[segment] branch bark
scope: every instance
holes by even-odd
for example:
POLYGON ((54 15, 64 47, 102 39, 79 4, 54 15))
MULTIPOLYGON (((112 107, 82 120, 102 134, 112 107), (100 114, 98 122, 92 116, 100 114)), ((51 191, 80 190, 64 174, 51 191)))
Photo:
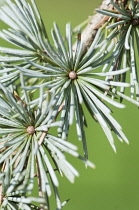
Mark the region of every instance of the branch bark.
MULTIPOLYGON (((81 38, 83 46, 83 55, 87 50, 88 48, 91 44, 94 39, 98 29, 108 18, 108 17, 99 13, 97 13, 92 16, 91 20, 83 31, 81 35, 81 38)), ((111 2, 111 0, 103 0, 103 1, 99 7, 99 9, 104 9, 111 10, 113 9, 113 5, 109 2, 111 2)), ((76 42, 73 46, 73 52, 75 52, 76 48, 76 42)))

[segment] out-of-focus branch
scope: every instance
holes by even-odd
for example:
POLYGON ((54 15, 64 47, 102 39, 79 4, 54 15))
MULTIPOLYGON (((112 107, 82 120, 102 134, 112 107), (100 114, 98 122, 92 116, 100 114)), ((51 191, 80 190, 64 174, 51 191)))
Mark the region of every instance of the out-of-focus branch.
MULTIPOLYGON (((84 53, 90 45, 94 39, 97 32, 97 30, 108 18, 108 17, 99 13, 97 13, 93 15, 90 21, 86 27, 83 31, 81 35, 81 39, 83 44, 83 55, 84 53)), ((99 5, 99 9, 104 9, 111 10, 113 9, 113 5, 109 2, 111 2, 111 0, 104 0, 100 6, 99 5)), ((76 49, 76 42, 73 46, 73 53, 76 49)))
POLYGON ((0 206, 2 202, 2 184, 0 184, 0 206))

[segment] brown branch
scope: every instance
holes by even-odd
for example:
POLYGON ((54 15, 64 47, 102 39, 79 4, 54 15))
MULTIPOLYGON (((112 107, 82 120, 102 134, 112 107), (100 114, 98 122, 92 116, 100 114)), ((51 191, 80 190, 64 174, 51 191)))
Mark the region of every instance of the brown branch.
MULTIPOLYGON (((3 201, 2 187, 2 183, 0 183, 0 207, 3 201)), ((4 162, 1 166, 1 172, 3 172, 5 168, 6 164, 6 162, 4 162)))
POLYGON ((2 191, 2 184, 0 184, 0 206, 2 203, 3 198, 2 191))
POLYGON ((47 131, 44 131, 41 136, 38 142, 39 147, 42 143, 47 133, 47 131))
MULTIPOLYGON (((99 13, 97 13, 93 15, 89 23, 83 31, 81 35, 82 42, 83 46, 83 55, 87 50, 88 48, 91 44, 95 37, 96 36, 97 30, 108 18, 108 17, 99 13)), ((99 7, 99 9, 104 9, 111 10, 113 9, 113 5, 109 3, 112 1, 110 0, 103 0, 102 4, 99 7)), ((76 48, 76 42, 73 46, 73 52, 75 52, 76 48)))

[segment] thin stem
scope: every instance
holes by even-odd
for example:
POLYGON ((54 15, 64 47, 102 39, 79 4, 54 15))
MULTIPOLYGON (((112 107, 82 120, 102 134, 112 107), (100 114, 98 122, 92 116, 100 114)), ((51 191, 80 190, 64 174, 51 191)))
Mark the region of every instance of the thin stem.
POLYGON ((0 184, 0 206, 2 203, 3 198, 2 191, 2 184, 0 184))
POLYGON ((45 138, 48 131, 44 131, 42 134, 38 143, 39 147, 43 142, 44 138, 45 138))
MULTIPOLYGON (((3 192, 2 187, 2 182, 0 185, 0 207, 3 201, 3 197, 2 190, 3 192)), ((6 164, 6 163, 5 161, 2 165, 1 170, 1 172, 3 172, 5 168, 6 164)))

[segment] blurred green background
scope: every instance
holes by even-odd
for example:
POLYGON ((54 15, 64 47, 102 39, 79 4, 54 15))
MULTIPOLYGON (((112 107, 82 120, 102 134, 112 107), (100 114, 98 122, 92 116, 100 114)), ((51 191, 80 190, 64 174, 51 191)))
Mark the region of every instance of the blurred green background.
MULTIPOLYGON (((115 136, 115 142, 117 149, 116 155, 108 143, 108 141, 99 125, 92 120, 87 112, 88 128, 86 129, 89 152, 89 159, 97 165, 95 170, 88 168, 87 170, 80 161, 75 161, 75 159, 70 159, 73 165, 77 168, 80 173, 80 177, 77 178, 74 185, 68 182, 65 178, 61 178, 61 183, 59 189, 62 201, 70 198, 69 203, 65 206, 64 210, 139 210, 139 111, 137 107, 125 101, 126 109, 118 109, 111 107, 114 111, 113 116, 121 125, 130 142, 129 145, 119 142, 115 136)), ((58 1, 54 0, 35 0, 39 8, 48 31, 52 26, 53 22, 56 21, 63 32, 64 33, 66 23, 70 22, 74 27, 83 21, 89 16, 93 14, 94 9, 100 5, 101 0, 96 1, 84 0, 69 0, 71 1, 61 0, 58 1)), ((81 148, 81 144, 77 139, 73 128, 70 135, 70 141, 76 144, 81 148)), ((0 45, 5 46, 4 42, 0 39, 0 45)), ((55 209, 52 204, 52 210, 55 209)), ((1 25, 2 28, 5 25, 1 25)))

